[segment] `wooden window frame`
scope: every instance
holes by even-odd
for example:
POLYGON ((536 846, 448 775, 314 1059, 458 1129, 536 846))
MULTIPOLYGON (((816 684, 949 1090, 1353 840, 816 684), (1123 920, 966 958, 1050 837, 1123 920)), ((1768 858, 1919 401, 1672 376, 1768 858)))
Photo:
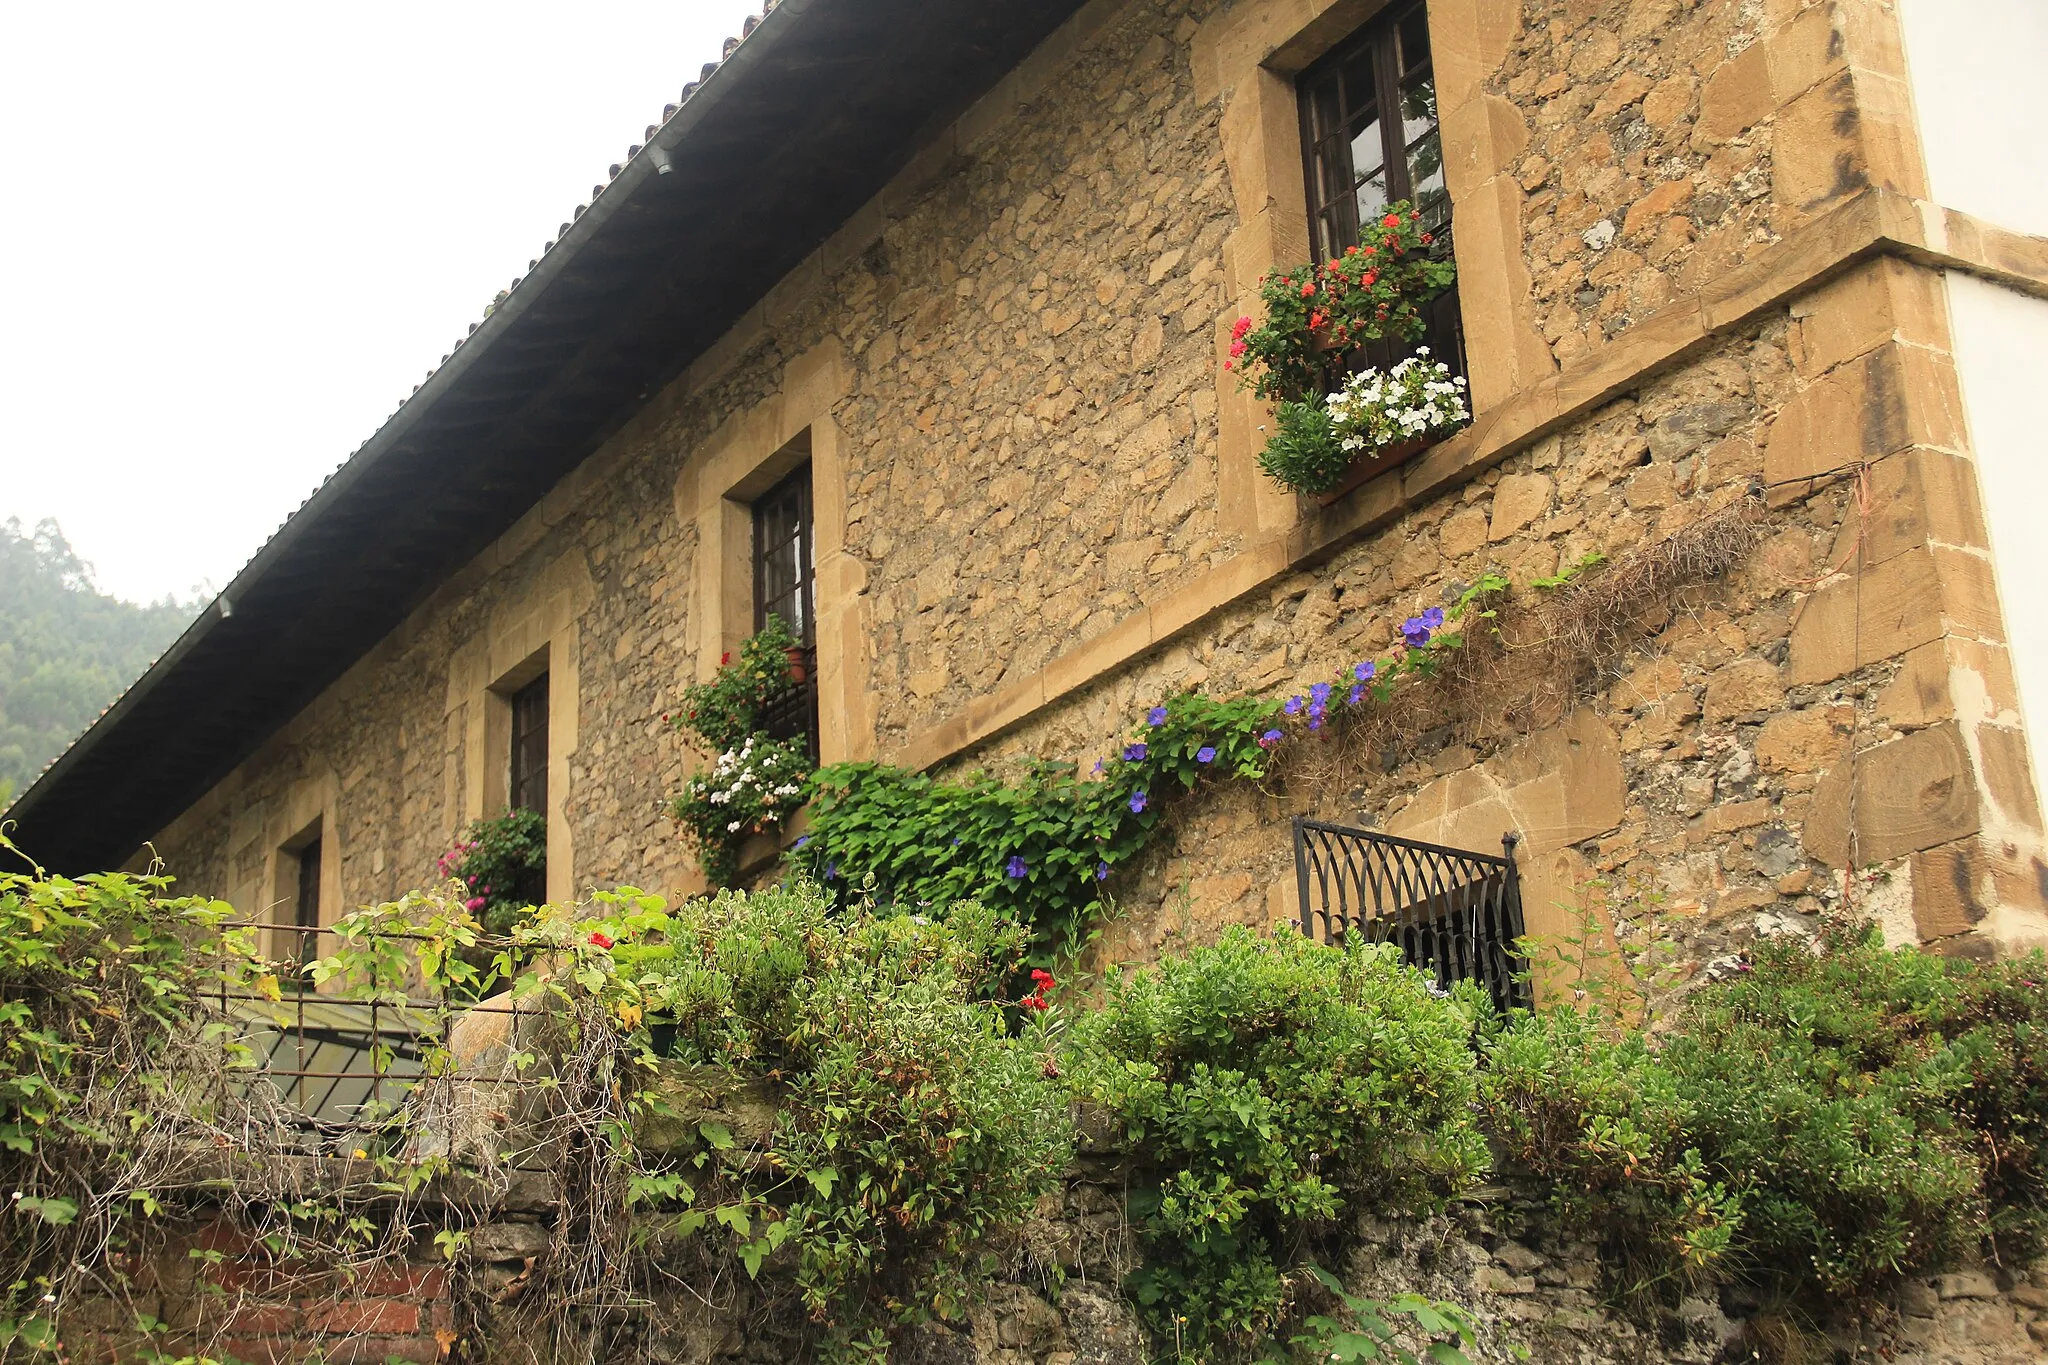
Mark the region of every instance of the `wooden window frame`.
POLYGON ((770 737, 783 740, 805 735, 812 760, 818 760, 820 728, 815 595, 816 545, 811 462, 807 459, 757 498, 751 504, 755 631, 765 628, 771 609, 787 601, 798 619, 788 620, 789 613, 779 612, 801 647, 800 675, 795 686, 782 696, 772 698, 761 708, 760 723, 770 737), (776 555, 795 546, 794 582, 771 598, 771 573, 776 555), (785 516, 790 530, 785 536, 776 529, 777 518, 785 516))
POLYGON ((792 601, 798 620, 791 620, 784 613, 784 623, 805 647, 816 645, 815 577, 816 553, 811 463, 807 460, 754 500, 751 507, 755 631, 763 629, 771 609, 770 576, 774 556, 786 547, 796 546, 795 582, 785 591, 774 595, 773 602, 792 601), (771 519, 781 512, 788 512, 791 533, 771 541, 771 519))
POLYGON ((509 694, 506 701, 510 708, 507 795, 507 810, 527 809, 546 817, 548 795, 550 674, 544 671, 509 694))
MULTIPOLYGON (((1428 40, 1427 0, 1406 0, 1388 7, 1301 72, 1295 82, 1311 249, 1317 260, 1330 260, 1359 242, 1355 166, 1352 161, 1350 127, 1364 110, 1351 108, 1346 76, 1362 56, 1370 58, 1374 87, 1372 108, 1378 113, 1387 202, 1413 199, 1414 187, 1409 151, 1411 146, 1403 119, 1385 117, 1385 92, 1394 92, 1397 103, 1404 86, 1426 80, 1434 91, 1437 77, 1432 55, 1403 72, 1403 34, 1413 19, 1428 40), (1332 128, 1321 128, 1321 93, 1334 88, 1337 119, 1332 128), (1318 188, 1328 179, 1336 179, 1338 167, 1350 187, 1326 198, 1318 188)), ((1392 338, 1366 347, 1359 362, 1384 368, 1424 346, 1456 376, 1466 374, 1464 334, 1456 284, 1429 304, 1426 333, 1418 344, 1392 338)), ((1452 254, 1454 207, 1445 188, 1442 215, 1430 222, 1434 252, 1448 260, 1452 254)), ((1449 178, 1442 161, 1441 106, 1433 120, 1439 160, 1438 175, 1449 178)))

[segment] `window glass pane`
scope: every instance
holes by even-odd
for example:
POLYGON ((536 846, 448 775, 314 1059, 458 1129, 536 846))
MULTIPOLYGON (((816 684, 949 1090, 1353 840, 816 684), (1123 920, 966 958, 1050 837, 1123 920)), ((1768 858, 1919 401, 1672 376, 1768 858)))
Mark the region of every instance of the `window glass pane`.
POLYGON ((1426 9, 1420 6, 1400 20, 1397 29, 1400 52, 1400 69, 1405 76, 1428 63, 1430 55, 1426 9))
POLYGON ((1337 82, 1332 79, 1325 79, 1311 87, 1308 101, 1311 117, 1311 137, 1320 141, 1342 126, 1344 117, 1337 82))
POLYGON ((1447 219, 1449 207, 1444 174, 1433 81, 1425 78, 1403 92, 1402 109, 1408 168, 1413 199, 1424 214, 1424 221, 1433 227, 1440 226, 1447 219))
POLYGON ((1345 116, 1354 118, 1372 111, 1376 103, 1376 82, 1374 66, 1375 49, 1369 45, 1362 48, 1345 63, 1341 70, 1345 116))

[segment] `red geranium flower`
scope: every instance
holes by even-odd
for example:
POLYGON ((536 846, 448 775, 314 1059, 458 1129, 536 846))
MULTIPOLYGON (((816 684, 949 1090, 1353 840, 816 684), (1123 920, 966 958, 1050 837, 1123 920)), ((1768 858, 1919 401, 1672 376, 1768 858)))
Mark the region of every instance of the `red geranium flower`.
POLYGON ((1389 213, 1383 220, 1383 226, 1390 228, 1399 228, 1401 221, 1399 214, 1389 213))
POLYGON ((614 940, 600 931, 593 931, 588 938, 588 943, 602 950, 610 950, 614 945, 614 940))

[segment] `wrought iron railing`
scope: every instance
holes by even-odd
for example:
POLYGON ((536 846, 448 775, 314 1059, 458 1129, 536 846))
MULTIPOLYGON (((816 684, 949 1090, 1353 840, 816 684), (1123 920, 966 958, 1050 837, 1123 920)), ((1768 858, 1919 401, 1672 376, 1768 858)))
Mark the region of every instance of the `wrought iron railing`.
POLYGON ((1406 961, 1435 972, 1441 988, 1461 979, 1481 982, 1501 1009, 1528 1005, 1524 966, 1515 944, 1524 932, 1518 873, 1513 855, 1518 835, 1505 834, 1501 856, 1445 847, 1296 816, 1293 831, 1302 932, 1329 943, 1360 932, 1371 941, 1397 943, 1406 961))
POLYGON ((801 736, 806 739, 810 758, 814 762, 818 760, 819 702, 817 679, 817 651, 815 645, 805 645, 792 652, 792 669, 798 674, 791 686, 763 703, 758 713, 758 725, 771 739, 785 740, 801 736))
MULTIPOLYGON (((419 990, 321 989, 310 980, 306 965, 322 955, 321 938, 336 941, 334 928, 232 920, 219 928, 274 936, 275 956, 230 973, 202 997, 227 1026, 221 1040, 236 1051, 224 1061, 236 1086, 272 1086, 308 1154, 347 1155, 364 1133, 384 1130, 423 1076, 429 1049, 446 1049, 439 1077, 480 1093, 524 1083, 502 1060, 521 1031, 521 1019, 536 1020, 537 1006, 519 1007, 505 991, 478 1001, 441 997, 419 990)), ((375 947, 382 941, 425 939, 426 935, 384 930, 366 933, 357 947, 375 947)))

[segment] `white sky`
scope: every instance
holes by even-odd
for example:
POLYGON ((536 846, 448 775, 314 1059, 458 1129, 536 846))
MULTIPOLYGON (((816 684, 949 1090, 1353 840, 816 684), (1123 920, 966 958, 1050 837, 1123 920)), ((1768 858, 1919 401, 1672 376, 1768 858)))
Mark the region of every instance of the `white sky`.
POLYGON ((356 0, 350 4, 0 0, 0 422, 0 519, 55 517, 106 591, 140 601, 224 585, 295 507, 385 419, 550 237, 753 10, 754 0, 404 0, 356 0))

